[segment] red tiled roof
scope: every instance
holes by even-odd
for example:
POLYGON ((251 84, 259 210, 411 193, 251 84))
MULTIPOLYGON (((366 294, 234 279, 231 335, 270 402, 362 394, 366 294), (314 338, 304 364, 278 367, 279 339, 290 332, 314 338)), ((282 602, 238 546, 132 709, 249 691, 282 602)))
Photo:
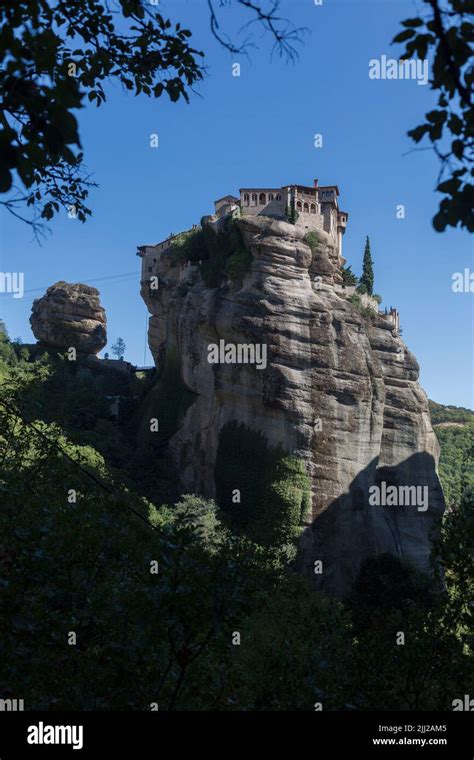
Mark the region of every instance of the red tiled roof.
POLYGON ((281 192, 282 188, 242 188, 238 191, 241 192, 271 192, 281 192))

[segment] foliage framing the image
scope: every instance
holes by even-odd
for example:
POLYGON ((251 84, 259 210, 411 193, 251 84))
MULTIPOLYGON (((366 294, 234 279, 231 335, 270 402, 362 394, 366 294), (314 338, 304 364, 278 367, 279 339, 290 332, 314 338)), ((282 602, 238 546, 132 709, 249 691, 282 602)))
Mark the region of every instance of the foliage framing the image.
POLYGON ((427 136, 440 162, 440 169, 436 190, 444 195, 432 223, 438 233, 449 227, 464 227, 470 232, 474 231, 474 185, 472 181, 474 156, 474 111, 471 94, 474 77, 471 46, 474 28, 472 22, 473 0, 423 0, 429 14, 425 18, 415 17, 401 22, 404 29, 392 41, 407 44, 401 59, 421 58, 429 60, 431 67, 430 87, 438 93, 438 107, 428 112, 423 123, 407 133, 417 143, 427 136))
MULTIPOLYGON (((91 213, 86 204, 90 188, 97 186, 85 169, 77 120, 74 111, 83 108, 86 101, 99 107, 106 99, 104 80, 115 80, 132 93, 157 98, 166 93, 172 101, 189 100, 189 94, 203 76, 203 53, 190 46, 191 31, 164 18, 147 0, 76 0, 72 4, 61 0, 6 0, 0 9, 0 51, 2 63, 0 78, 0 192, 6 196, 0 203, 10 213, 31 226, 37 239, 45 233, 45 223, 62 209, 83 223, 91 213)), ((306 30, 295 26, 279 14, 279 0, 263 0, 259 2, 235 0, 234 4, 244 10, 249 17, 246 30, 256 23, 273 42, 273 50, 290 60, 297 58, 296 47, 306 30)), ((221 14, 233 1, 220 3, 218 7, 208 0, 210 32, 221 46, 236 54, 248 54, 249 48, 255 46, 250 33, 241 44, 236 44, 225 30, 221 14)))
POLYGON ((2 66, 0 81, 1 112, 0 117, 0 192, 9 194, 1 203, 11 213, 32 225, 35 233, 42 232, 41 219, 48 221, 62 208, 72 212, 82 222, 91 213, 85 204, 92 182, 85 172, 77 119, 73 112, 84 107, 85 100, 100 106, 106 99, 104 80, 116 80, 129 91, 157 98, 166 93, 172 101, 189 98, 188 91, 202 78, 201 53, 189 45, 190 31, 175 25, 140 0, 121 0, 116 4, 91 0, 70 3, 61 1, 46 3, 35 0, 17 0, 3 4, 0 11, 2 66), (33 208, 34 218, 25 217, 24 206, 33 208))

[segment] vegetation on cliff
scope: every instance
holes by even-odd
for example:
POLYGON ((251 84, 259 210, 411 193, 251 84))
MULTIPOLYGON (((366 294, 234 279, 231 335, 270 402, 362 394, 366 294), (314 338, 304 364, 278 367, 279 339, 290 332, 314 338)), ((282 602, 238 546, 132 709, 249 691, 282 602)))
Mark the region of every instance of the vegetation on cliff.
POLYGON ((230 422, 221 429, 214 473, 218 503, 228 516, 230 525, 262 545, 293 545, 300 532, 311 504, 310 482, 303 463, 294 457, 288 455, 282 450, 268 446, 265 436, 235 422, 230 422), (239 483, 238 500, 234 501, 235 485, 239 483))
POLYGON ((344 284, 350 286, 356 286, 358 282, 358 278, 353 272, 351 266, 341 267, 341 272, 344 284))
POLYGON ((171 246, 171 256, 176 263, 183 264, 188 262, 200 265, 200 271, 208 288, 219 287, 226 276, 233 282, 241 283, 245 275, 249 271, 252 260, 252 255, 246 248, 236 220, 229 218, 218 232, 207 226, 194 228, 175 237, 171 246))
POLYGON ((363 259, 363 267, 362 274, 360 278, 360 285, 364 287, 365 292, 369 295, 373 295, 374 278, 373 265, 373 261, 371 253, 369 237, 367 235, 363 259))
POLYGON ((291 224, 296 224, 297 220, 298 220, 299 214, 296 208, 295 201, 294 197, 292 197, 290 203, 286 206, 285 213, 287 221, 291 224))
POLYGON ((309 231, 305 236, 305 241, 309 246, 311 250, 313 253, 316 251, 318 243, 318 239, 316 233, 312 231, 309 231))

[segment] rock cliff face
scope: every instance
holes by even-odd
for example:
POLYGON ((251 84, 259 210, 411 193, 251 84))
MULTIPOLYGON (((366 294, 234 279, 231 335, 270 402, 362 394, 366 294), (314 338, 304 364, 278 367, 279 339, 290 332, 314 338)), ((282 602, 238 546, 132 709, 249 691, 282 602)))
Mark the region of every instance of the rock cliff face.
MULTIPOLYGON (((155 273, 159 278, 159 290, 151 291, 147 282, 142 283, 142 294, 150 311, 149 345, 159 366, 173 356, 178 358, 182 383, 196 395, 170 445, 181 476, 182 489, 215 496, 215 464, 220 432, 225 424, 233 420, 263 434, 271 446, 279 446, 303 460, 312 483, 312 507, 300 540, 299 566, 319 588, 340 596, 347 592, 364 557, 388 551, 427 569, 430 555, 430 535, 445 505, 437 474, 438 444, 431 425, 426 395, 417 382, 419 366, 387 318, 374 314, 370 317, 334 288, 341 279, 337 253, 325 232, 317 232, 317 243, 310 248, 301 228, 261 216, 236 221, 254 260, 241 286, 228 282, 212 289, 205 286, 198 266, 174 266, 169 255, 158 257, 155 273), (224 340, 226 344, 264 344, 268 348, 266 369, 249 364, 208 363, 208 346, 224 340), (369 487, 384 483, 388 485, 427 487, 428 507, 371 505, 369 487)), ((209 217, 202 222, 210 229, 217 229, 218 222, 209 217)))
POLYGON ((97 354, 106 344, 106 317, 104 309, 100 304, 99 292, 96 288, 83 284, 73 284, 60 281, 48 288, 44 296, 34 301, 30 318, 30 322, 33 333, 38 341, 47 346, 58 348, 65 348, 74 347, 80 352, 86 354, 97 354))

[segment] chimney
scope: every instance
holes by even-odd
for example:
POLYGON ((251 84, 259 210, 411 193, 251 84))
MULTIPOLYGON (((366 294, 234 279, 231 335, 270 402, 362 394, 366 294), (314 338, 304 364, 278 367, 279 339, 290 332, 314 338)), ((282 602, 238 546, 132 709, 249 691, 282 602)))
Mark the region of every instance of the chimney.
POLYGON ((317 188, 318 186, 318 179, 314 179, 314 187, 317 188))

